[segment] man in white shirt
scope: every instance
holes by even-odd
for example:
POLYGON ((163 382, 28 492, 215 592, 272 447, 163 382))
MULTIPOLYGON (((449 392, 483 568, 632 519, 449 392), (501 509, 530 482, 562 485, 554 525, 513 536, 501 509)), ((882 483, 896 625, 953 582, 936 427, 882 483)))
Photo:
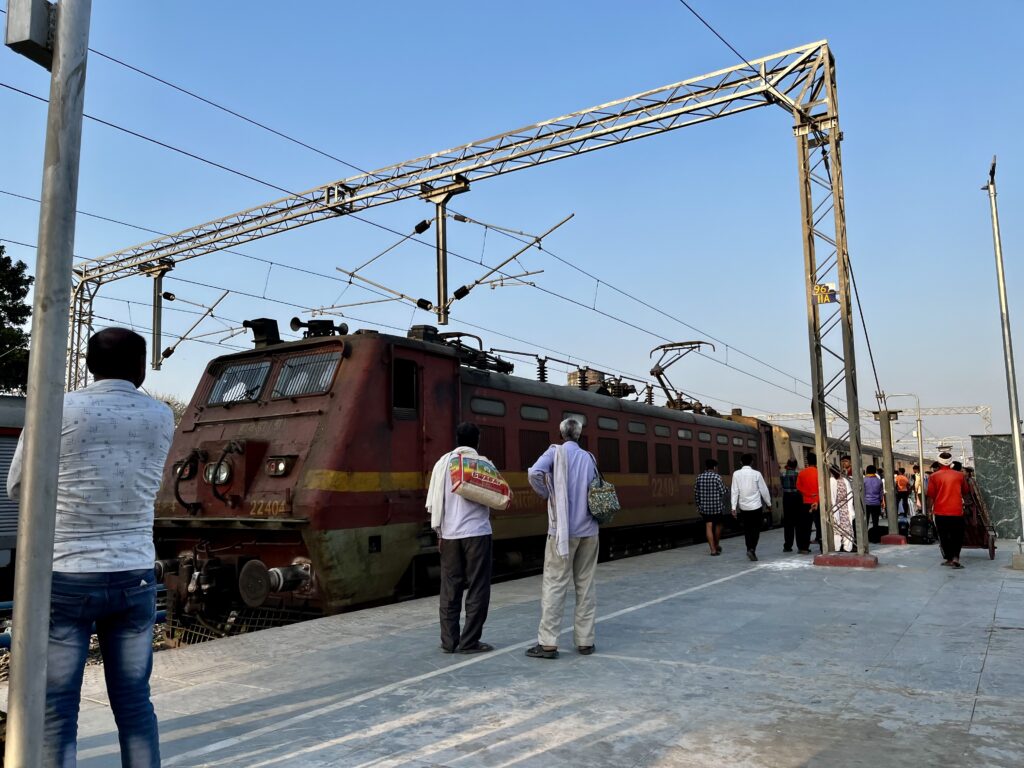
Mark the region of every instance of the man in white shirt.
POLYGON ((763 518, 763 507, 770 507, 771 501, 769 492, 761 473, 752 467, 754 456, 748 453, 741 457, 741 468, 734 473, 732 480, 731 503, 733 518, 739 517, 743 527, 748 559, 752 561, 757 561, 756 550, 763 518))
POLYGON ((452 492, 450 462, 461 455, 477 456, 480 433, 476 424, 465 422, 456 427, 456 448, 440 458, 433 469, 427 496, 427 508, 431 515, 433 528, 437 534, 441 568, 440 607, 441 650, 446 653, 478 653, 492 651, 494 646, 480 641, 489 606, 492 568, 492 532, 489 508, 452 492), (464 626, 459 630, 464 594, 466 616, 464 626))
MULTIPOLYGON (((75 766, 77 746, 77 725, 82 681, 93 625, 99 640, 110 703, 118 729, 123 764, 139 768, 160 765, 157 719, 150 700, 149 680, 152 667, 152 647, 156 592, 153 537, 154 501, 174 431, 171 408, 138 391, 145 377, 146 343, 140 335, 123 328, 107 328, 93 335, 88 342, 87 365, 95 380, 89 387, 65 394, 58 477, 44 731, 44 766, 75 766)), ((21 488, 23 432, 11 465, 7 483, 8 496, 16 500, 21 488)))

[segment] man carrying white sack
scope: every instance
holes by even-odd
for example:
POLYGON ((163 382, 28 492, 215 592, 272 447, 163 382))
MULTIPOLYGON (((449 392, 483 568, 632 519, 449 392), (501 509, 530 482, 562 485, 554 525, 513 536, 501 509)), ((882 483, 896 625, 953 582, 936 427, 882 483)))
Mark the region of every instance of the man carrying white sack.
POLYGON ((563 445, 552 445, 529 470, 528 477, 532 488, 548 502, 549 526, 544 563, 541 606, 542 611, 537 644, 526 651, 526 655, 533 658, 553 659, 558 657, 558 638, 560 634, 566 595, 571 582, 575 588, 574 642, 580 654, 589 655, 595 651, 596 596, 594 580, 599 548, 598 523, 588 511, 588 491, 591 483, 598 475, 596 462, 592 455, 577 445, 583 427, 576 419, 566 419, 559 425, 563 445))
POLYGON ((426 506, 431 516, 431 525, 437 534, 441 569, 440 602, 441 650, 446 653, 478 653, 492 651, 494 647, 480 640, 489 609, 492 566, 492 532, 489 507, 453 493, 451 471, 452 459, 458 457, 484 458, 477 454, 480 432, 475 424, 464 422, 456 427, 456 448, 439 459, 432 471, 426 506), (460 632, 460 619, 464 593, 466 619, 460 632))

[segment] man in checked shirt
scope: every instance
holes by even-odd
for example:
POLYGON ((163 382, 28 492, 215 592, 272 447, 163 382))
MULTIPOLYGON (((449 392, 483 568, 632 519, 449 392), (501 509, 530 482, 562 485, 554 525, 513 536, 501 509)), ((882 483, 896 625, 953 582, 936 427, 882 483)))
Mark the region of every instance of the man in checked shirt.
POLYGON ((718 461, 708 458, 705 463, 705 470, 697 477, 694 487, 695 503, 706 525, 706 535, 712 557, 722 554, 720 543, 725 514, 724 499, 727 490, 717 469, 718 461))

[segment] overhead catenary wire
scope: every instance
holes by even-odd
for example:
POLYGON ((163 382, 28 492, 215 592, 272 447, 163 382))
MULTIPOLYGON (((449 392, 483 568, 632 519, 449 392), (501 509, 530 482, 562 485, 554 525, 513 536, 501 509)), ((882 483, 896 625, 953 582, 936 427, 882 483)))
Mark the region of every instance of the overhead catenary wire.
MULTIPOLYGON (((91 52, 111 62, 181 93, 213 108, 223 112, 271 134, 368 176, 373 173, 358 165, 312 145, 299 139, 157 75, 153 74, 109 54, 90 48, 91 52)), ((795 376, 664 311, 620 288, 589 273, 541 246, 541 250, 618 293, 678 323, 695 331, 772 370, 809 387, 810 383, 795 376)), ((691 6, 683 0, 679 1, 756 74, 761 74, 756 68, 691 6)), ((515 237, 514 233, 525 234, 512 229, 485 224, 507 236, 515 237)), ((281 191, 281 187, 241 174, 281 191)), ((358 220, 376 225, 377 224, 356 216, 358 220)), ((460 216, 464 215, 452 210, 453 214, 460 216)))

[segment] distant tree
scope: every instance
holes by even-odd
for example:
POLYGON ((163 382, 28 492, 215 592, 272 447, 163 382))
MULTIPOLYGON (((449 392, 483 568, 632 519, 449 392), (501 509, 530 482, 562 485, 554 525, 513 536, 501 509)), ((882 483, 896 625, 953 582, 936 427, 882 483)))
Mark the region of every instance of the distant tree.
POLYGON ((0 244, 0 392, 23 394, 26 388, 28 375, 28 351, 29 335, 22 328, 31 316, 31 307, 25 301, 34 278, 27 274, 27 265, 20 261, 15 262, 5 254, 5 247, 0 244))
POLYGON ((154 392, 150 392, 151 396, 155 399, 165 403, 171 408, 174 416, 174 422, 177 427, 188 407, 188 403, 173 395, 154 392))

